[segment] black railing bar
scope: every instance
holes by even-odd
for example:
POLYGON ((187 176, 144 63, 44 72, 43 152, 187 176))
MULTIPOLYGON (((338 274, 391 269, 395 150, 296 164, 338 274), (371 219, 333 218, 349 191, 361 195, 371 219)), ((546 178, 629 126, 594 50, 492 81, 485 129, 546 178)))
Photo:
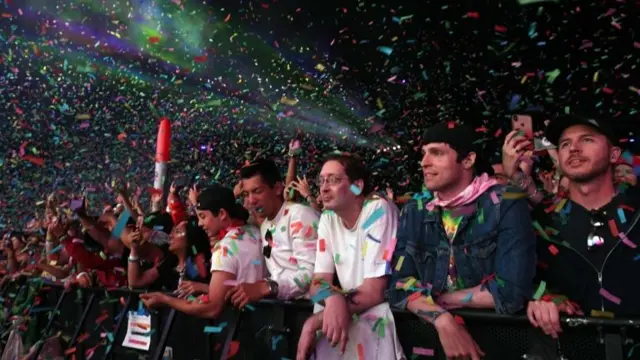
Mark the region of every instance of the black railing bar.
POLYGON ((165 324, 164 324, 162 333, 159 341, 156 346, 154 354, 151 360, 160 360, 163 358, 167 340, 172 328, 175 317, 177 312, 175 309, 171 309, 168 316, 165 324))
MULTIPOLYGON (((54 310, 50 313, 48 322, 42 332, 43 337, 47 337, 50 330, 53 325, 56 315, 59 309, 67 294, 67 293, 63 288, 61 294, 59 297, 54 310)), ((37 360, 44 347, 44 341, 40 342, 39 341, 34 357, 37 360)))
MULTIPOLYGON (((570 317, 562 316, 561 321, 570 326, 585 326, 596 325, 608 327, 640 327, 640 318, 610 318, 588 317, 584 316, 580 317, 570 317)), ((491 311, 462 309, 455 309, 450 312, 471 320, 485 320, 520 323, 525 324, 529 323, 527 316, 522 314, 509 315, 507 314, 499 314, 491 311)), ((263 299, 258 303, 307 309, 311 312, 313 308, 313 302, 302 300, 286 301, 270 299, 263 299)), ((147 290, 139 289, 118 288, 109 291, 115 293, 130 294, 128 293, 138 294, 150 292, 147 290)), ((400 310, 392 308, 393 314, 402 316, 409 315, 415 316, 410 311, 404 310, 400 310)), ((100 292, 104 293, 105 288, 86 288, 85 290, 100 292)), ((166 294, 171 295, 171 292, 165 292, 166 294)))
POLYGON ((113 335, 113 342, 107 350, 104 355, 104 359, 107 360, 110 358, 111 354, 114 349, 116 345, 115 344, 122 329, 127 313, 132 301, 132 296, 128 294, 126 302, 119 316, 113 335))
POLYGON ((92 292, 84 308, 80 318, 75 329, 69 344, 69 349, 76 345, 77 339, 84 326, 87 317, 95 299, 96 294, 92 292))

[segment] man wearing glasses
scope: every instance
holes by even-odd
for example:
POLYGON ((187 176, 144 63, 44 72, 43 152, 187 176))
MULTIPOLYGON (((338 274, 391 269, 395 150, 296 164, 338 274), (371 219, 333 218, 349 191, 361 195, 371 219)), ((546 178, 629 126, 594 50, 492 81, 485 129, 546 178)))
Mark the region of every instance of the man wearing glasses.
POLYGON ((312 301, 316 303, 315 314, 305 321, 298 345, 297 360, 303 360, 312 352, 318 331, 324 335, 315 346, 316 359, 351 359, 384 360, 405 359, 396 334, 394 319, 389 304, 385 302, 384 293, 391 272, 390 263, 397 226, 397 209, 393 203, 373 193, 368 170, 361 160, 349 154, 337 154, 329 157, 324 163, 318 181, 325 210, 320 218, 314 280, 311 290, 312 301), (342 289, 334 286, 334 275, 336 275, 342 289))
POLYGON ((556 338, 561 331, 559 312, 610 317, 636 316, 640 314, 640 288, 631 284, 640 273, 640 252, 637 246, 640 242, 639 216, 640 192, 637 186, 628 188, 624 193, 616 193, 613 177, 613 169, 621 154, 617 137, 603 121, 567 116, 553 121, 547 129, 546 136, 552 143, 558 146, 559 165, 563 173, 570 181, 567 199, 557 199, 552 203, 543 203, 534 210, 534 226, 538 233, 538 274, 545 283, 546 289, 562 295, 548 295, 529 303, 528 316, 533 325, 542 329, 546 334, 556 338))

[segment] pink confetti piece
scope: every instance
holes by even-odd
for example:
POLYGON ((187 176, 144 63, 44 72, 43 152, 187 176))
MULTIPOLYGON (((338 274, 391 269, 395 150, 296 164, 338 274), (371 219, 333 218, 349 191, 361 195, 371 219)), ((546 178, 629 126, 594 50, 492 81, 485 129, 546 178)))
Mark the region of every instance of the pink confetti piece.
POLYGON ((606 290, 603 288, 601 288, 599 294, 600 292, 600 295, 612 302, 618 305, 621 303, 621 299, 610 293, 606 290))
POLYGON ((633 249, 637 249, 637 245, 629 239, 628 238, 625 233, 622 232, 618 234, 623 243, 633 249))
POLYGON ((298 265, 298 262, 296 258, 295 257, 291 257, 287 260, 291 263, 295 265, 298 265))
POLYGON ((434 356, 434 350, 432 349, 418 347, 414 347, 413 350, 413 354, 427 356, 434 356))
POLYGON ((491 199, 494 204, 498 204, 500 201, 496 193, 494 192, 496 191, 492 191, 490 194, 491 199))
POLYGON ((223 283, 223 285, 228 286, 232 286, 232 287, 237 285, 237 281, 235 280, 225 280, 223 283))

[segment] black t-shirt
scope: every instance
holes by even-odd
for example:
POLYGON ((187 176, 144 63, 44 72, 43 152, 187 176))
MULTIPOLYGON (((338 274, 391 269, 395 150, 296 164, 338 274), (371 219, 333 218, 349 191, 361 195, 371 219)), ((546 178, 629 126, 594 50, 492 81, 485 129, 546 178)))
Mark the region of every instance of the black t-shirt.
POLYGON ((606 205, 596 211, 590 211, 568 199, 558 199, 554 204, 544 203, 535 208, 533 214, 534 225, 538 233, 537 251, 538 259, 538 278, 547 282, 548 289, 567 296, 581 305, 583 311, 588 315, 591 310, 609 311, 619 315, 640 315, 640 291, 637 286, 632 286, 627 282, 640 276, 640 261, 635 260, 640 253, 640 247, 633 247, 640 244, 640 225, 634 225, 640 203, 640 187, 633 187, 617 195, 606 205), (589 246, 588 241, 590 234, 599 235, 605 242, 601 245, 589 246), (621 241, 624 236, 628 241, 621 241), (543 229, 545 236, 540 235, 543 229))

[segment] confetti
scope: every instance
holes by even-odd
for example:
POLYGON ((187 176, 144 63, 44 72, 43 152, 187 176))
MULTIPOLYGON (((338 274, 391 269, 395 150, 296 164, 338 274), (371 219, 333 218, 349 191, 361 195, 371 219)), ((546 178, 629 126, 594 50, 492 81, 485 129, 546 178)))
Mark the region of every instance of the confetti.
POLYGON ((599 293, 600 293, 601 296, 614 303, 618 305, 621 303, 621 299, 608 292, 608 291, 603 288, 601 288, 599 293))
POLYGON ((400 256, 396 265, 395 270, 399 272, 402 267, 404 260, 404 256, 400 256))
POLYGON ((434 356, 434 350, 432 349, 417 347, 413 347, 413 354, 417 355, 426 356, 434 356))
POLYGON ((546 283, 545 281, 541 281, 538 288, 537 289, 534 294, 533 297, 534 300, 538 300, 542 297, 546 290, 546 283))
POLYGON ((385 215, 386 212, 384 208, 379 207, 374 210, 374 211, 364 223, 363 224, 361 228, 365 230, 371 226, 385 215))

